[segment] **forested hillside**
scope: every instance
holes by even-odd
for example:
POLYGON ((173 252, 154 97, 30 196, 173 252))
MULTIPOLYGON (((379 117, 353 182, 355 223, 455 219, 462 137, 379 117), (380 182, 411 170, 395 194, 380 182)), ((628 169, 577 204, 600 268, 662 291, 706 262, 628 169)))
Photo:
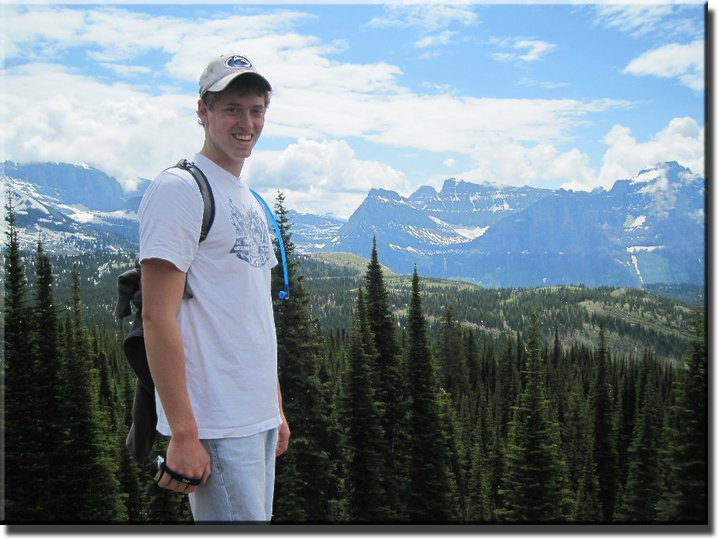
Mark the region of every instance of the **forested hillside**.
MULTIPOLYGON (((288 452, 278 459, 274 522, 449 522, 453 523, 570 522, 586 523, 657 522, 707 523, 707 370, 703 309, 635 290, 582 288, 484 289, 458 282, 391 275, 380 268, 380 254, 374 248, 369 261, 304 258, 295 253, 282 196, 274 209, 288 250, 291 298, 275 304, 279 364, 285 412, 293 433, 288 452)), ((184 496, 156 488, 149 475, 132 462, 123 444, 129 426, 134 377, 122 355, 121 340, 129 325, 112 320, 117 275, 133 265, 134 254, 51 257, 39 246, 35 253, 20 253, 10 211, 5 254, 5 521, 10 522, 68 521, 107 522, 192 522, 184 496)), ((282 287, 281 269, 277 267, 273 284, 282 287)))
MULTIPOLYGON (((564 345, 576 343, 590 345, 597 340, 599 327, 604 327, 609 348, 615 353, 640 354, 646 345, 650 345, 659 356, 670 359, 680 359, 687 349, 693 305, 699 291, 694 287, 689 288, 694 294, 689 304, 664 297, 674 291, 686 293, 681 287, 662 286, 663 297, 642 290, 625 288, 549 287, 528 289, 520 288, 484 288, 468 283, 443 279, 424 279, 424 303, 432 337, 437 334, 442 311, 447 306, 451 306, 460 325, 477 333, 496 336, 522 330, 527 327, 530 313, 536 311, 544 338, 549 338, 556 328, 564 345)), ((300 256, 304 284, 312 296, 311 314, 318 319, 325 333, 329 333, 335 327, 349 327, 353 301, 362 282, 367 261, 351 254, 317 253, 300 256)), ((411 277, 392 274, 384 270, 389 303, 401 326, 405 326, 411 277)))

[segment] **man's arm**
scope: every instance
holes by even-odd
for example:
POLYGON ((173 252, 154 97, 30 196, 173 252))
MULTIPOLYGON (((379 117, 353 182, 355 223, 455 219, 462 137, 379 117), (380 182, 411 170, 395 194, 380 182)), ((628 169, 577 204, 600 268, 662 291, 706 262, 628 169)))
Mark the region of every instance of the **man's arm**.
POLYGON ((282 401, 281 388, 278 381, 278 398, 280 415, 282 420, 282 424, 279 427, 276 452, 276 456, 279 456, 287 450, 289 441, 291 434, 283 409, 282 401))
MULTIPOLYGON (((168 261, 157 259, 147 259, 142 262, 142 313, 146 348, 149 368, 171 431, 171 437, 167 452, 166 463, 170 469, 189 478, 201 478, 203 484, 210 474, 210 457, 199 440, 197 427, 187 392, 183 341, 177 319, 185 284, 185 274, 168 261)), ((183 485, 164 474, 158 485, 185 493, 192 492, 196 487, 183 485)))

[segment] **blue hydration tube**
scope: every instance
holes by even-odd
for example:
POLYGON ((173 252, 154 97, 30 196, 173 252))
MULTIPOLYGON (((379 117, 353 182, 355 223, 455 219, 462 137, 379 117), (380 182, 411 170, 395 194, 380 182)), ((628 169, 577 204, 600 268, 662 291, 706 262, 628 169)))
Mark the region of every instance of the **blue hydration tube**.
POLYGON ((267 214, 273 225, 275 230, 280 250, 282 262, 284 279, 284 290, 278 292, 279 299, 287 299, 289 296, 289 286, 288 271, 284 245, 281 233, 277 222, 271 210, 268 205, 260 195, 254 190, 250 189, 250 191, 254 196, 262 205, 265 209, 267 214))

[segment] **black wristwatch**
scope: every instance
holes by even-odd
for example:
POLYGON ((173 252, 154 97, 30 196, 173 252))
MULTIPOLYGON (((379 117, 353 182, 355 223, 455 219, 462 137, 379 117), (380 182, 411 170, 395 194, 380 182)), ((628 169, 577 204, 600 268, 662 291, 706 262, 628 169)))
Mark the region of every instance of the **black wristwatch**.
POLYGON ((154 472, 154 481, 159 482, 163 475, 166 473, 175 480, 183 484, 196 486, 200 484, 202 480, 189 478, 170 469, 165 462, 164 458, 160 454, 155 459, 153 468, 154 472))

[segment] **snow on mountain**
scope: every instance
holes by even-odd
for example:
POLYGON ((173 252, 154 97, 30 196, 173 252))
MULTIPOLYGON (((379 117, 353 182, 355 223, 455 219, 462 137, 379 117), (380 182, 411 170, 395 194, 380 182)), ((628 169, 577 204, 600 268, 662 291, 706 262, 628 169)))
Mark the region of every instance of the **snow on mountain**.
MULTIPOLYGON (((373 188, 348 220, 289 211, 292 239, 299 252, 342 251, 368 257, 371 251, 372 238, 376 237, 381 262, 398 273, 411 273, 415 265, 421 275, 470 280, 486 286, 534 286, 562 284, 633 286, 655 283, 700 283, 704 282, 705 220, 705 179, 673 161, 648 166, 633 178, 617 180, 610 190, 596 189, 589 193, 471 183, 453 178, 445 181, 440 191, 425 185, 406 198, 393 191, 373 188)), ((8 189, 12 194, 20 240, 25 248, 34 249, 39 236, 48 250, 69 253, 90 250, 138 249, 138 229, 135 211, 142 193, 125 193, 108 177, 90 167, 63 164, 19 165, 6 163, 0 185, 5 200, 8 189)))
POLYGON ((291 222, 291 228, 292 240, 295 244, 298 252, 303 253, 320 251, 332 244, 333 239, 337 237, 339 230, 346 221, 346 220, 330 215, 319 216, 311 214, 299 213, 293 210, 288 210, 288 217, 291 222))
POLYGON ((451 178, 445 181, 440 192, 426 186, 421 187, 407 199, 416 207, 455 227, 464 229, 489 226, 499 221, 509 214, 519 212, 552 192, 550 190, 527 187, 517 187, 485 183, 477 184, 451 178))
POLYGON ((601 188, 590 192, 555 191, 470 183, 455 179, 446 180, 440 192, 424 185, 405 200, 395 193, 373 191, 350 218, 331 248, 367 257, 375 234, 383 263, 398 272, 410 273, 416 263, 419 272, 429 276, 470 279, 486 286, 537 286, 547 284, 574 284, 630 286, 661 282, 702 282, 704 278, 704 180, 675 162, 665 162, 647 168, 631 179, 617 181, 609 192, 601 188))
POLYGON ((369 241, 369 252, 372 237, 376 236, 378 241, 393 245, 394 249, 405 250, 410 247, 415 250, 424 251, 465 242, 466 238, 458 233, 448 224, 439 218, 417 208, 412 203, 395 192, 382 189, 372 189, 364 201, 340 229, 337 237, 330 250, 344 250, 365 256, 369 255, 365 250, 367 237, 369 241))
POLYGON ((34 163, 20 164, 10 161, 0 163, 3 194, 9 189, 12 193, 16 207, 19 238, 23 248, 34 249, 40 236, 46 249, 52 251, 72 253, 97 249, 103 250, 136 249, 137 236, 136 209, 149 181, 139 179, 137 191, 125 192, 117 180, 101 171, 86 164, 56 163, 34 163))

